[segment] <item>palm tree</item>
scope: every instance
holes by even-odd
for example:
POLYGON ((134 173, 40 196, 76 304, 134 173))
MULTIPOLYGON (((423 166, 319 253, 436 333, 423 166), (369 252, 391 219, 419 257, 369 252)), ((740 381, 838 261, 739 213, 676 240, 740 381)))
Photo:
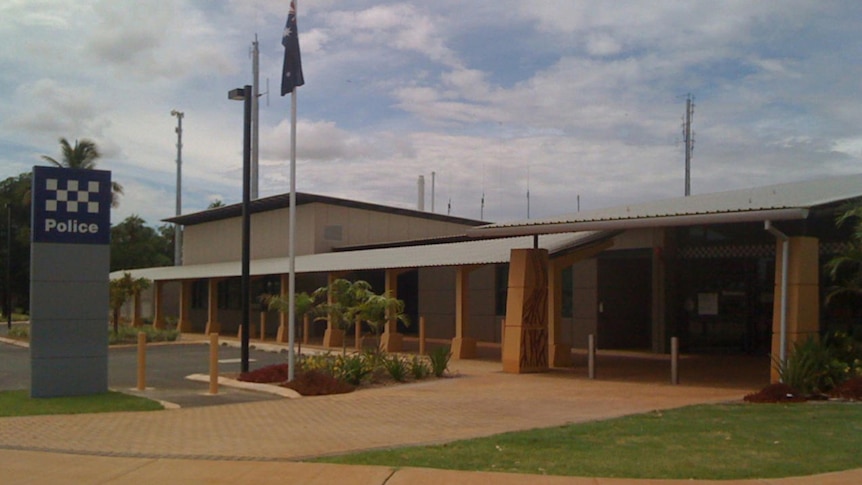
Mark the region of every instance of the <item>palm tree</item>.
POLYGON ((359 306, 358 314, 362 320, 366 322, 374 331, 377 341, 377 347, 380 348, 381 343, 380 338, 381 332, 385 327, 386 323, 391 320, 399 321, 408 326, 411 324, 409 318, 404 312, 405 305, 402 300, 392 297, 389 291, 382 294, 369 294, 359 306))
POLYGON ((840 227, 846 224, 853 224, 849 242, 846 247, 835 256, 826 264, 826 268, 834 284, 829 290, 826 300, 827 304, 840 295, 862 295, 862 204, 847 208, 836 220, 836 226, 840 227))
MULTIPOLYGON (((59 140, 62 156, 60 161, 44 154, 41 158, 57 167, 63 168, 84 169, 96 169, 96 162, 101 156, 97 146, 92 140, 86 139, 76 140, 73 147, 66 138, 61 137, 59 140)), ((112 207, 117 207, 119 203, 118 197, 123 194, 123 186, 116 182, 112 182, 112 207)))

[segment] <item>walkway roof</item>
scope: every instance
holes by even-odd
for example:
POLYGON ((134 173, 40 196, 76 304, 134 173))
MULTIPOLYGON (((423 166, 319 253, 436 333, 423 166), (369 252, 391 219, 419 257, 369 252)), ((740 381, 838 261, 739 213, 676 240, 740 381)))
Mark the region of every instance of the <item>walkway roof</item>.
POLYGON ((620 230, 650 227, 665 227, 686 225, 806 219, 810 210, 862 197, 862 174, 801 182, 767 186, 749 189, 689 196, 596 210, 585 211, 553 218, 523 220, 486 225, 467 229, 467 235, 475 237, 514 236, 557 233, 591 230, 620 230))
MULTIPOLYGON (((409 268, 509 263, 511 249, 533 247, 534 238, 529 236, 447 243, 347 251, 296 256, 295 266, 297 274, 308 273, 409 268)), ((241 276, 241 261, 219 263, 139 269, 113 272, 111 278, 119 277, 127 271, 135 278, 141 277, 156 281, 230 277, 241 276)), ((571 234, 557 234, 538 237, 538 246, 547 249, 551 256, 563 254, 570 250, 613 237, 614 232, 590 232, 571 234)), ((289 257, 252 260, 250 266, 250 276, 287 274, 289 270, 289 257)))

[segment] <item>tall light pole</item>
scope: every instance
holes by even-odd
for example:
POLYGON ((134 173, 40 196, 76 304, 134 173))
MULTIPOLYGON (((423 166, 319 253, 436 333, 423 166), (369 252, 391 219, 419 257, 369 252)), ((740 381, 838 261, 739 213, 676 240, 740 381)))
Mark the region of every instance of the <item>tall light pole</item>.
MULTIPOLYGON (((175 130, 177 134, 177 155, 176 162, 177 166, 176 179, 176 216, 180 216, 182 207, 181 190, 182 143, 182 121, 184 113, 176 110, 172 110, 171 115, 177 117, 177 126, 175 130)), ((180 224, 175 224, 174 227, 174 242, 175 246, 174 251, 174 265, 179 267, 182 263, 182 229, 180 224)))
POLYGON ((251 138, 252 86, 246 85, 242 88, 234 89, 228 92, 228 99, 244 101, 243 161, 242 212, 242 250, 241 273, 241 310, 242 314, 241 327, 241 372, 249 372, 249 344, 250 322, 250 192, 251 138))
POLYGON ((7 238, 6 245, 7 249, 6 254, 6 283, 5 308, 7 319, 7 329, 11 331, 12 325, 12 320, 11 285, 12 280, 11 275, 11 252, 12 230, 11 203, 6 203, 7 213, 7 238))

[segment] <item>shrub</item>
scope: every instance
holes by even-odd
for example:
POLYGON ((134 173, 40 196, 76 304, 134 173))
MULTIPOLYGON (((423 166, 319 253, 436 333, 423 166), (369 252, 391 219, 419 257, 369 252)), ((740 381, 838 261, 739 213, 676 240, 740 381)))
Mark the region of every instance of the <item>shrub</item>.
POLYGON ((368 361, 364 358, 362 354, 352 354, 350 355, 343 355, 336 358, 332 374, 333 376, 346 382, 352 385, 360 385, 365 378, 375 369, 368 365, 368 361))
POLYGON ((405 361, 397 355, 392 355, 382 360, 383 366, 389 374, 392 379, 398 382, 402 382, 405 381, 407 374, 407 366, 405 361))
POLYGON ((11 338, 25 340, 29 340, 29 326, 16 325, 9 329, 7 336, 11 338))
POLYGON ((297 366, 303 371, 320 371, 332 375, 335 362, 335 357, 329 351, 323 354, 307 355, 301 355, 297 366))
POLYGON ((804 341, 795 343, 792 351, 783 363, 775 362, 781 381, 805 395, 826 393, 848 378, 850 368, 848 364, 835 357, 838 353, 831 345, 829 338, 818 340, 810 337, 804 341))
POLYGON ((431 370, 435 377, 442 377, 447 372, 449 361, 452 355, 448 346, 439 347, 432 350, 429 356, 431 364, 431 370))
POLYGON ((430 369, 425 359, 415 354, 410 362, 410 372, 414 378, 418 380, 426 378, 430 373, 430 369))
POLYGON ((116 335, 113 331, 109 331, 109 344, 124 344, 137 342, 137 336, 140 331, 146 333, 146 342, 155 342, 176 341, 180 334, 179 330, 173 329, 157 329, 151 326, 134 327, 128 326, 120 326, 116 335))

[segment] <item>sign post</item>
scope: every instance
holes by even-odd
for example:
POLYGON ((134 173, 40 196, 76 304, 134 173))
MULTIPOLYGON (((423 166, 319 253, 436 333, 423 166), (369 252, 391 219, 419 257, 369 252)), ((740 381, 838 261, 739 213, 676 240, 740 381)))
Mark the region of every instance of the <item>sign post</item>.
POLYGON ((107 393, 107 367, 108 348, 107 319, 109 304, 111 173, 107 171, 46 167, 33 168, 32 193, 30 312, 31 397, 39 398, 107 393))

